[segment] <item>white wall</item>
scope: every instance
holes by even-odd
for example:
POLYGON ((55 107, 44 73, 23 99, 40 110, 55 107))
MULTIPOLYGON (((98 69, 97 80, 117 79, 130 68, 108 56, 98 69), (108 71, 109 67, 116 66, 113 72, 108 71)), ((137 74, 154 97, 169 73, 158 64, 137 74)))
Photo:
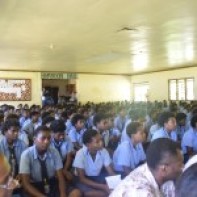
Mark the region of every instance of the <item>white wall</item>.
POLYGON ((131 85, 130 76, 126 76, 106 75, 96 75, 82 74, 78 74, 77 85, 77 92, 78 100, 83 103, 85 103, 88 101, 96 102, 97 103, 99 102, 116 101, 130 100, 131 96, 131 85))
POLYGON ((133 101, 133 84, 135 83, 148 82, 149 84, 150 89, 149 90, 149 100, 151 101, 158 100, 160 101, 166 99, 164 100, 168 100, 168 80, 171 79, 177 79, 181 78, 194 77, 194 95, 195 101, 197 98, 197 68, 195 67, 191 68, 189 68, 174 70, 170 71, 156 72, 147 74, 137 75, 131 77, 131 97, 133 101))

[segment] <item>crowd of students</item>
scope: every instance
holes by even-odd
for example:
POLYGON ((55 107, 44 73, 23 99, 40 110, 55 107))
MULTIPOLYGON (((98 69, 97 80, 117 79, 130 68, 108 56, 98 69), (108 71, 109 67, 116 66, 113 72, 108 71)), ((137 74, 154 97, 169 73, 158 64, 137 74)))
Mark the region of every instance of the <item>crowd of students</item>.
MULTIPOLYGON (((195 102, 191 103, 182 102, 178 103, 157 102, 139 103, 126 102, 114 102, 94 104, 95 103, 62 105, 46 105, 42 107, 35 105, 31 106, 19 104, 17 108, 7 105, 0 106, 0 153, 4 154, 8 161, 11 167, 10 177, 19 181, 19 187, 15 188, 12 196, 19 197, 33 196, 38 197, 62 197, 66 196, 75 197, 108 197, 106 196, 115 197, 144 196, 156 197, 165 196, 172 197, 176 195, 180 197, 184 196, 183 185, 187 184, 183 179, 187 180, 192 179, 192 173, 196 174, 196 167, 195 163, 182 173, 183 164, 189 161, 192 156, 196 154, 197 148, 197 106, 195 102), (120 174, 123 180, 114 191, 111 191, 106 183, 105 177, 120 174)), ((191 189, 195 184, 189 186, 191 189)))

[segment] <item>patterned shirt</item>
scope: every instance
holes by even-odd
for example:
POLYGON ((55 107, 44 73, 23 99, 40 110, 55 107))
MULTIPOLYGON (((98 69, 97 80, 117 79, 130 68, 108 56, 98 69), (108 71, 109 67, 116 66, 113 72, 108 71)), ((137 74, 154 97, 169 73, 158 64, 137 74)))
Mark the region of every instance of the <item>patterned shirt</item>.
POLYGON ((174 197, 174 185, 171 180, 170 182, 164 184, 160 189, 146 163, 134 170, 123 180, 121 182, 111 194, 109 197, 158 197, 174 197))

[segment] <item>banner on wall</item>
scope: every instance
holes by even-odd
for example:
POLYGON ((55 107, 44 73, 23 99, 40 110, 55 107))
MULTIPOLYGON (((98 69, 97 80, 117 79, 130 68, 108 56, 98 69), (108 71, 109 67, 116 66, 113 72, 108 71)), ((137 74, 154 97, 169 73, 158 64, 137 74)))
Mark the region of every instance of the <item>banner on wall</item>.
POLYGON ((31 99, 31 79, 0 79, 0 101, 30 101, 31 99))
POLYGON ((58 73, 42 72, 41 75, 42 79, 57 79, 61 80, 68 79, 77 79, 77 74, 75 73, 58 73))

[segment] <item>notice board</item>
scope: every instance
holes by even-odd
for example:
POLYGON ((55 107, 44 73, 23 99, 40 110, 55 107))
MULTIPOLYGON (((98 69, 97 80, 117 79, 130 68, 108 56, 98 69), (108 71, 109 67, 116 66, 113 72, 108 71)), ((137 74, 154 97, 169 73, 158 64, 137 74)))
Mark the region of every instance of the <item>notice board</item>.
POLYGON ((0 79, 0 101, 30 101, 31 99, 31 79, 0 79))

